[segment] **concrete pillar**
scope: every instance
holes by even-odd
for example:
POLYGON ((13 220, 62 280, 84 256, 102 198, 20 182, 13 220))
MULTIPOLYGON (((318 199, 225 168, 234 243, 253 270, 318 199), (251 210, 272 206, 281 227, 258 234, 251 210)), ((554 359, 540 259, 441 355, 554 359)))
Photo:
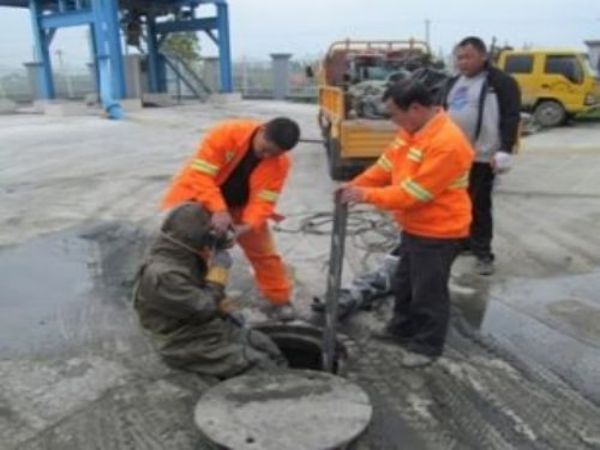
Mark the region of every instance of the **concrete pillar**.
POLYGON ((220 75, 219 67, 220 63, 219 57, 214 57, 204 57, 203 59, 202 78, 213 93, 220 92, 220 85, 219 81, 220 75))
POLYGON ((86 65, 88 69, 88 73, 91 81, 91 84, 94 88, 97 93, 98 89, 98 84, 97 71, 95 63, 91 62, 87 62, 86 65))
POLYGON ((141 60, 141 56, 138 54, 130 54, 124 56, 124 67, 127 98, 141 98, 142 94, 141 60))
POLYGON ((288 53, 276 53, 270 55, 272 59, 273 89, 273 98, 277 100, 283 100, 289 95, 289 61, 292 55, 288 53))
POLYGON ((29 62, 22 64, 25 66, 27 74, 28 82, 33 99, 39 99, 43 97, 42 94, 39 81, 42 76, 43 64, 38 62, 29 62))

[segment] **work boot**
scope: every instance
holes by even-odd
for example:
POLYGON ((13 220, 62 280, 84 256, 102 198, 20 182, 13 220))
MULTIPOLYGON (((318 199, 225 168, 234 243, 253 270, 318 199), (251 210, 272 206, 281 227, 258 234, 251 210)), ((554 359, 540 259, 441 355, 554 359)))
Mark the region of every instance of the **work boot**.
POLYGON ((295 320, 297 315, 295 309, 291 303, 291 302, 280 304, 273 304, 266 301, 258 308, 266 315, 269 320, 286 322, 295 320))
POLYGON ((484 276, 491 276, 494 272, 494 266, 493 259, 489 258, 481 258, 476 261, 475 269, 478 274, 484 276))

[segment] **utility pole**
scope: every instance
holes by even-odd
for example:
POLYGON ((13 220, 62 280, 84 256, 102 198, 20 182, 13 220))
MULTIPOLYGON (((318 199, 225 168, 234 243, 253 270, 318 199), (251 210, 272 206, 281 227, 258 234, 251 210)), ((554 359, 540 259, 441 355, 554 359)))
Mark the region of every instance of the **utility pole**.
POLYGON ((429 47, 430 45, 430 30, 431 20, 429 19, 425 19, 425 42, 426 42, 429 47))
POLYGON ((71 82, 70 76, 65 70, 63 58, 63 52, 61 49, 57 49, 56 52, 55 52, 58 58, 61 72, 63 76, 64 76, 66 80, 67 90, 67 95, 69 99, 73 98, 73 90, 71 82))

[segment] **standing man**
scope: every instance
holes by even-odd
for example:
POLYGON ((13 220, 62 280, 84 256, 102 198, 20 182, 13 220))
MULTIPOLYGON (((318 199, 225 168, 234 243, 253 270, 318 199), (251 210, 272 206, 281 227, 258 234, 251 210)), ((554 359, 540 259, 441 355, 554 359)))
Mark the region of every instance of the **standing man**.
POLYGON ((210 212, 212 227, 218 233, 234 232, 238 242, 254 268, 255 278, 261 293, 267 301, 263 309, 270 318, 280 320, 291 320, 296 316, 291 301, 291 286, 284 263, 276 250, 267 222, 268 218, 281 218, 273 211, 288 174, 290 162, 287 152, 297 144, 300 133, 298 125, 288 118, 280 117, 265 123, 248 120, 236 120, 223 123, 210 131, 200 145, 194 158, 187 163, 170 187, 162 203, 163 208, 170 208, 186 201, 198 202, 210 212))
POLYGON ((467 190, 468 175, 473 159, 473 150, 463 134, 442 109, 435 106, 433 97, 419 81, 404 80, 387 89, 383 98, 392 121, 401 128, 396 138, 376 163, 340 190, 341 200, 345 202, 368 203, 382 209, 392 211, 402 231, 399 262, 393 282, 395 294, 394 314, 380 337, 402 344, 409 351, 403 355, 403 364, 408 367, 429 363, 443 352, 450 311, 448 284, 451 265, 457 254, 461 241, 468 236, 471 219, 471 206, 467 190))
POLYGON ((520 90, 515 80, 509 75, 491 65, 484 42, 479 37, 467 37, 456 46, 456 62, 460 75, 450 79, 444 91, 442 100, 450 116, 470 140, 476 152, 475 162, 470 173, 469 182, 469 192, 473 206, 473 220, 470 231, 470 237, 464 248, 473 252, 477 259, 477 272, 482 275, 491 275, 494 269, 493 265, 494 257, 491 246, 493 234, 492 203, 492 193, 495 175, 509 170, 511 166, 512 153, 518 140, 520 117, 520 90))

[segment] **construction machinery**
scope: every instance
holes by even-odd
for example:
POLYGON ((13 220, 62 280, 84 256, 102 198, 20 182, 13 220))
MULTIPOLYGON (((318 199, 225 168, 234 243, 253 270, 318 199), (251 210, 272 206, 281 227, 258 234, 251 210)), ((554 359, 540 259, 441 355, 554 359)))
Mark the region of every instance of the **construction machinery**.
POLYGON ((322 61, 319 73, 319 112, 318 119, 327 151, 330 177, 339 181, 349 179, 361 171, 382 153, 387 144, 393 139, 395 128, 387 119, 381 100, 381 96, 389 84, 410 76, 418 70, 431 65, 431 54, 425 42, 410 39, 406 41, 356 41, 346 40, 333 43, 322 61))

